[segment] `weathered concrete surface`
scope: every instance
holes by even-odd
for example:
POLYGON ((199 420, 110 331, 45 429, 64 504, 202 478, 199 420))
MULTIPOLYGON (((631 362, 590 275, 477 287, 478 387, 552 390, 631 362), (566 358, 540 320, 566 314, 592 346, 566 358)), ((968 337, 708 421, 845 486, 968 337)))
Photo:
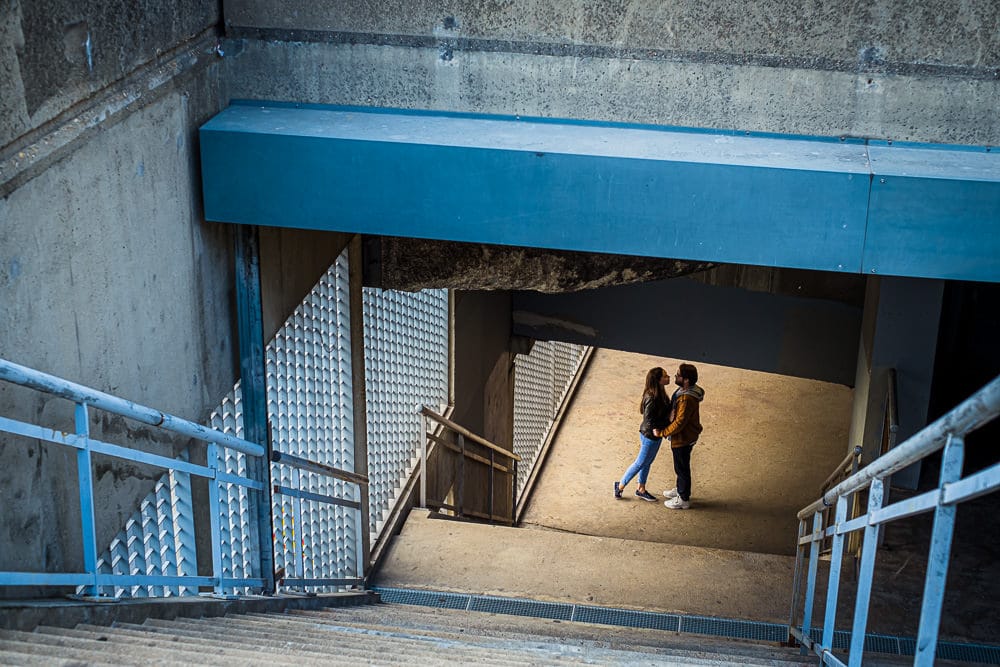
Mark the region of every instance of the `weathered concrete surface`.
POLYGON ((140 624, 149 619, 200 618, 223 616, 228 614, 269 613, 297 610, 315 610, 333 607, 348 607, 378 603, 379 594, 369 591, 352 591, 343 593, 323 594, 312 597, 263 597, 228 600, 197 597, 183 597, 123 600, 116 603, 61 600, 7 600, 0 602, 0 629, 31 631, 40 625, 69 628, 81 623, 101 625, 128 623, 140 624))
POLYGON ((0 4, 0 148, 29 131, 36 128, 160 56, 208 31, 213 32, 221 17, 221 8, 218 3, 201 0, 182 0, 130 2, 51 0, 34 1, 6 0, 0 4))
POLYGON ((335 262, 349 241, 351 235, 268 227, 260 229, 262 311, 264 341, 271 340, 297 306, 335 262))
MULTIPOLYGON (((107 124, 103 130, 68 144, 62 156, 0 200, 0 356, 195 421, 204 420, 235 381, 232 293, 232 250, 228 228, 202 222, 196 169, 196 128, 220 108, 218 69, 209 69, 198 79, 107 124)), ((75 457, 68 449, 18 438, 0 439, 0 481, 6 510, 0 518, 0 570, 79 571, 82 563, 75 457)), ((143 466, 113 464, 107 457, 95 457, 95 495, 101 514, 97 528, 99 545, 107 545, 162 471, 143 466)), ((49 396, 0 386, 0 415, 72 431, 72 404, 49 396)), ((91 425, 93 437, 170 453, 188 445, 95 412, 91 425)))
POLYGON ((985 0, 970 3, 952 0, 930 8, 889 0, 843 2, 834 7, 817 1, 792 6, 760 0, 739 5, 719 0, 711 2, 682 1, 666 4, 652 0, 564 4, 524 0, 501 3, 470 3, 453 0, 429 0, 405 3, 383 2, 379 11, 344 0, 294 1, 277 6, 268 0, 225 0, 226 25, 384 35, 433 36, 441 38, 497 39, 565 45, 607 45, 622 48, 655 49, 688 54, 761 54, 805 57, 813 67, 851 69, 901 63, 918 63, 983 67, 1000 65, 1000 46, 995 5, 985 0))
POLYGON ((600 287, 676 277, 707 269, 711 264, 667 259, 562 251, 508 246, 450 243, 404 238, 382 238, 378 245, 377 270, 365 279, 373 284, 389 289, 414 290, 433 288, 509 290, 534 290, 542 292, 559 292, 594 289, 600 287))
POLYGON ((428 519, 425 511, 415 509, 391 548, 376 583, 386 587, 413 587, 646 610, 732 617, 780 622, 788 616, 794 558, 770 554, 752 553, 547 530, 532 530, 428 519))
POLYGON ((280 6, 257 0, 226 1, 227 35, 241 39, 243 63, 234 74, 234 95, 259 98, 594 119, 833 136, 852 135, 932 142, 996 144, 1000 138, 1000 120, 995 103, 1000 82, 1000 10, 989 0, 922 9, 891 0, 824 7, 819 3, 793 8, 765 0, 748 3, 672 3, 669 7, 652 0, 556 5, 528 0, 499 4, 431 2, 385 5, 380 12, 336 0, 280 6), (288 73, 283 78, 265 76, 274 69, 288 73))

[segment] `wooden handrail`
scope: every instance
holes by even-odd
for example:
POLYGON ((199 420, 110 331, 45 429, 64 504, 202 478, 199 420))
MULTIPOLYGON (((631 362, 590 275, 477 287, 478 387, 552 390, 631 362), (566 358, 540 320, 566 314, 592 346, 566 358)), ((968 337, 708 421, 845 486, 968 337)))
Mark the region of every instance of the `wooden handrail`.
POLYGON ((825 493, 828 488, 839 478, 843 478, 845 470, 850 463, 861 455, 862 451, 862 447, 857 444, 852 450, 840 463, 828 477, 824 482, 821 488, 821 494, 825 493))
POLYGON ((343 481, 364 486, 369 486, 369 477, 354 472, 342 470, 328 465, 319 463, 275 450, 271 455, 271 461, 310 471, 343 481))
POLYGON ((421 409, 421 414, 428 417, 465 437, 514 461, 521 462, 521 457, 514 453, 506 450, 474 433, 454 422, 438 414, 424 405, 421 409))
POLYGON ((455 453, 464 455, 465 457, 476 461, 482 464, 489 466, 502 473, 509 473, 510 471, 507 467, 501 464, 493 462, 484 457, 468 451, 464 451, 459 447, 443 438, 431 434, 427 435, 428 440, 435 442, 455 453))

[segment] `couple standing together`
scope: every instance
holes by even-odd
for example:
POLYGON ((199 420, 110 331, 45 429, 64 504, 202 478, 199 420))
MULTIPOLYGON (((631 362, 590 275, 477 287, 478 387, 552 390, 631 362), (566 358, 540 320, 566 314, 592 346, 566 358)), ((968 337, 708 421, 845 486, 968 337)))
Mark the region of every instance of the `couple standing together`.
POLYGON ((698 376, 696 366, 684 363, 680 365, 674 381, 678 387, 671 399, 667 397, 664 386, 670 384, 670 375, 662 368, 652 368, 647 373, 640 408, 643 417, 640 429, 640 450, 636 459, 625 472, 621 480, 614 483, 614 497, 621 500, 623 490, 630 480, 638 474, 638 488, 634 495, 648 501, 657 501, 656 497, 649 493, 645 486, 651 465, 657 455, 663 438, 667 438, 671 448, 675 472, 677 476, 676 487, 663 493, 667 499, 664 505, 671 509, 688 509, 691 490, 691 452, 702 430, 699 405, 704 396, 704 390, 697 384, 698 376))

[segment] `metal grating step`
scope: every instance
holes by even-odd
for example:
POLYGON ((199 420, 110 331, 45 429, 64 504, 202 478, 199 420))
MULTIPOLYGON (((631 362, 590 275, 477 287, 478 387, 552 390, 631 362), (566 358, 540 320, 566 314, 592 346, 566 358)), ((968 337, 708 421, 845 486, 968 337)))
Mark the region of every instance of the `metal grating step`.
MULTIPOLYGON (((596 606, 546 602, 527 599, 372 586, 371 591, 378 592, 384 602, 402 604, 591 623, 615 626, 665 630, 674 632, 767 642, 783 642, 789 637, 787 625, 765 622, 630 610, 596 606)), ((992 664, 1000 664, 1000 646, 939 641, 936 656, 941 659, 992 664)), ((868 633, 865 640, 865 651, 894 655, 911 656, 915 654, 916 642, 913 638, 868 633)), ((846 650, 850 643, 850 632, 837 630, 834 634, 834 648, 846 650)), ((820 629, 813 629, 810 635, 818 641, 821 635, 820 629)))

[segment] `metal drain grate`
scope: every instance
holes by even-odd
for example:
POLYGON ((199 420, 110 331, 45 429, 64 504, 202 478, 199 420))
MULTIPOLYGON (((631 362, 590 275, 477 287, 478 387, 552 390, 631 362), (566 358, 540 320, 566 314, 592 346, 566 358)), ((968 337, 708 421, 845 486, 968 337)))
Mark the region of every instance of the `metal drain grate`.
POLYGON ((572 620, 582 622, 628 627, 656 629, 676 632, 680 631, 680 617, 676 615, 601 607, 593 606, 577 606, 572 620))
MULTIPOLYGON (((594 606, 546 602, 527 599, 472 595, 406 589, 373 587, 372 591, 379 593, 384 602, 573 621, 625 627, 644 628, 730 638, 774 642, 785 641, 788 636, 787 626, 774 623, 650 612, 594 606)), ((959 661, 1000 664, 1000 646, 946 642, 938 642, 937 658, 959 661)), ((877 634, 867 634, 864 651, 910 656, 915 654, 916 644, 915 639, 877 634)), ((834 649, 848 650, 851 632, 837 630, 834 634, 834 649)), ((809 634, 817 641, 821 638, 821 630, 813 628, 809 634)))
POLYGON ((429 591, 387 588, 372 588, 372 590, 380 594, 383 602, 435 607, 440 608, 468 610, 471 596, 467 595, 429 591))
POLYGON ((936 654, 938 658, 960 661, 978 662, 992 664, 1000 664, 1000 647, 987 645, 957 643, 949 642, 939 642, 936 654))
POLYGON ((573 613, 573 605, 568 604, 552 603, 520 599, 480 596, 473 596, 468 609, 474 611, 541 618, 564 620, 571 620, 573 613))
POLYGON ((788 639, 788 631, 787 626, 771 623, 686 615, 681 617, 680 630, 682 632, 732 638, 779 642, 788 639))

